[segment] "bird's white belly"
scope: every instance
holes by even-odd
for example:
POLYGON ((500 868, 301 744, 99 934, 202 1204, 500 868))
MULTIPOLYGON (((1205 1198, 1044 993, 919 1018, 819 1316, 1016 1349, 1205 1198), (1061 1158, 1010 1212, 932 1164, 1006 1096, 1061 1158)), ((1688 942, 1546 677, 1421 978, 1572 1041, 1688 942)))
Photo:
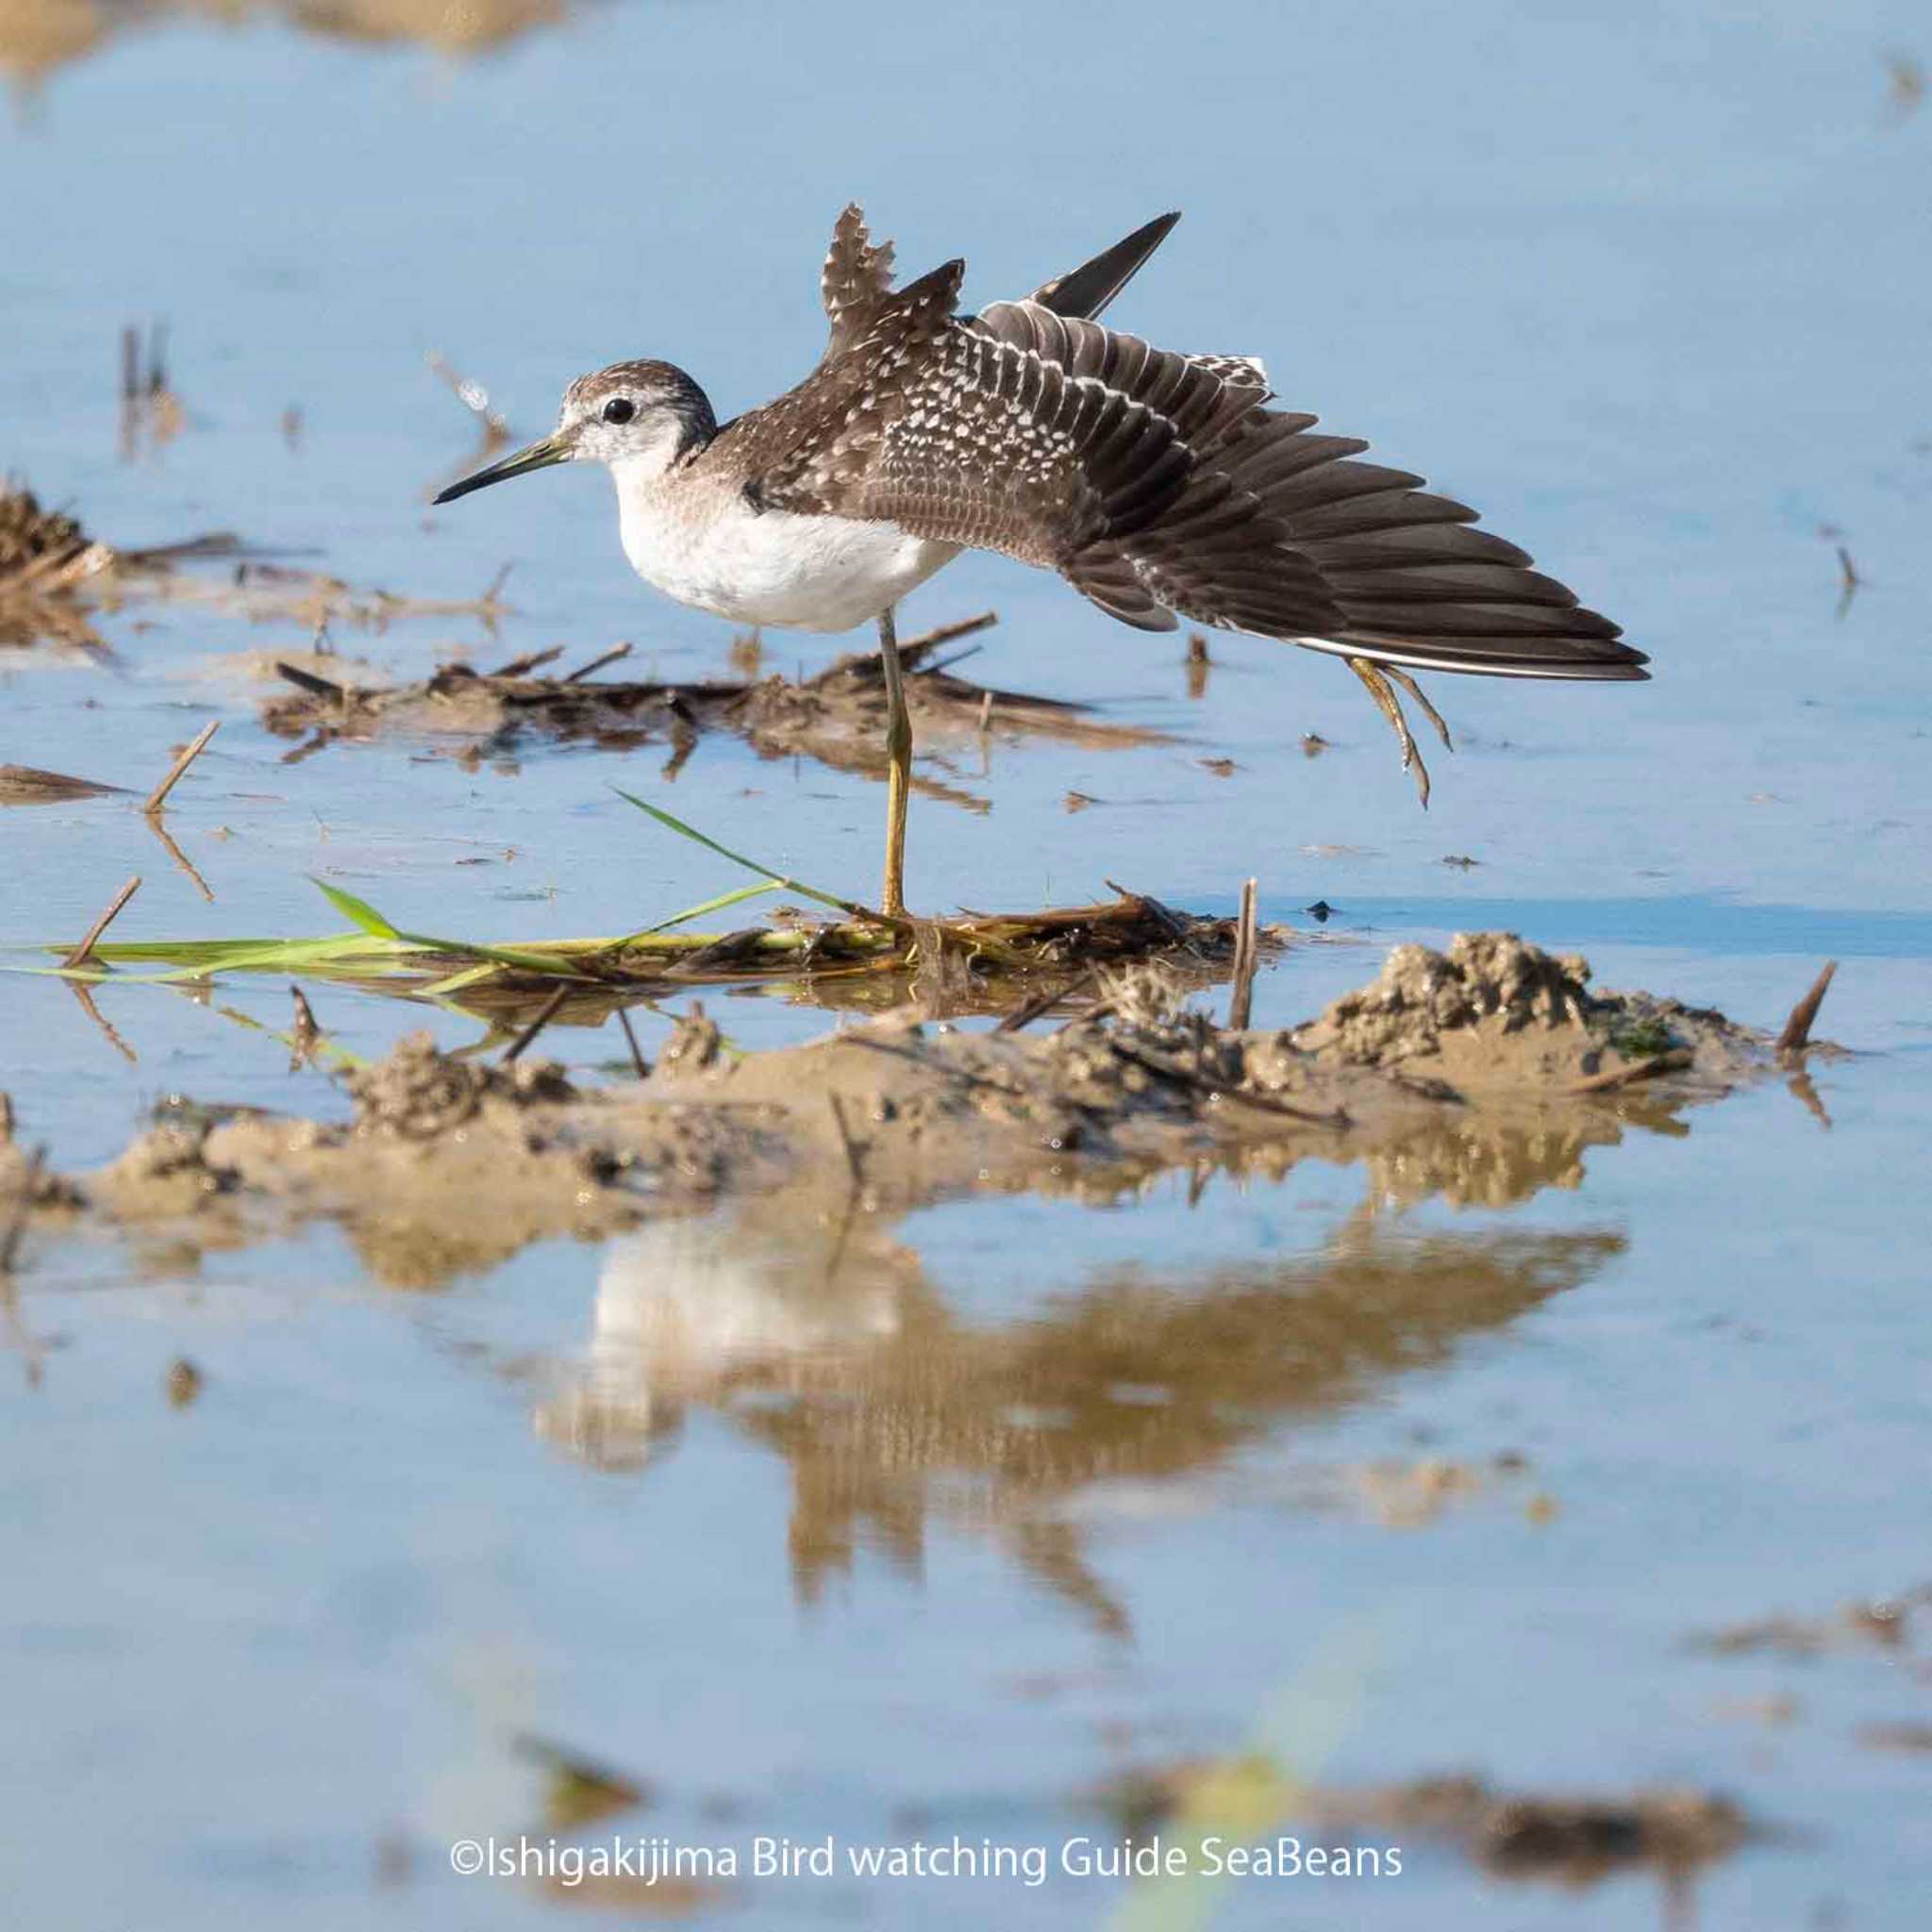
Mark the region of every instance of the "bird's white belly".
POLYGON ((871 621, 958 554, 958 546, 910 537, 890 524, 755 509, 742 498, 731 497, 707 515, 692 516, 688 506, 663 503, 655 492, 631 494, 619 486, 622 535, 626 557, 639 575, 677 601, 741 624, 827 632, 845 631, 871 621))

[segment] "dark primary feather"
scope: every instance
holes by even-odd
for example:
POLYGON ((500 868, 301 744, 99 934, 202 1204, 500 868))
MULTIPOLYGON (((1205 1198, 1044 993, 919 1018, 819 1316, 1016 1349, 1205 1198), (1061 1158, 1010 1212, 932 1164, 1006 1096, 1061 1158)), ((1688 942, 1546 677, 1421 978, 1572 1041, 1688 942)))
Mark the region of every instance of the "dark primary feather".
POLYGON ((1475 511, 1424 489, 1420 476, 1361 459, 1364 442, 1318 431, 1313 416, 1269 410, 1266 373, 1251 358, 1179 356, 1085 319, 1074 308, 1108 301, 1174 225, 1165 216, 1043 290, 1044 300, 993 304, 975 318, 954 315, 962 265, 952 262, 895 294, 887 291, 891 251, 873 249, 855 209, 846 211, 827 263, 825 288, 838 349, 800 389, 724 432, 772 508, 892 521, 915 536, 991 549, 1058 571, 1101 608, 1138 628, 1173 629, 1178 614, 1197 623, 1308 643, 1328 651, 1411 668, 1560 678, 1641 679, 1645 658, 1514 545, 1474 526, 1475 511))
POLYGON ((1141 269, 1181 218, 1177 210, 1156 218, 1077 268, 1042 285, 1030 300, 1063 316, 1097 318, 1141 269))

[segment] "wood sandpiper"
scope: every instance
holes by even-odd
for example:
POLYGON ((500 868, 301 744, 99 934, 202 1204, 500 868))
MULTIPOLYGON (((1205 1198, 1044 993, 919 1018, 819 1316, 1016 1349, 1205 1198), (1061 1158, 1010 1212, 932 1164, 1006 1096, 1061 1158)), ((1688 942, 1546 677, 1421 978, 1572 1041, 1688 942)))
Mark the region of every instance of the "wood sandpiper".
POLYGON ((748 625, 835 633, 876 623, 888 701, 888 828, 882 911, 900 918, 911 736, 893 624, 897 602, 966 547, 988 549, 1058 573, 1104 611, 1141 630, 1174 630, 1178 619, 1293 642, 1343 659, 1390 722, 1427 804, 1427 780, 1393 686, 1412 695, 1448 743, 1448 732, 1410 675, 1419 670, 1561 679, 1641 680, 1646 658, 1514 545, 1474 526, 1474 510, 1424 490, 1422 477, 1358 459, 1362 441, 1316 432, 1314 416, 1274 410, 1263 364, 1251 357, 1174 354, 1099 325, 1096 319, 1179 219, 1164 215, 1026 298, 958 313, 964 263, 957 258, 895 290, 891 243, 874 243, 858 207, 840 216, 821 277, 831 339, 817 369, 786 395, 720 426, 705 391, 684 371, 659 360, 621 361, 569 386, 556 432, 441 491, 438 504, 532 470, 580 458, 606 463, 615 478, 625 552, 637 574, 679 602, 748 625))

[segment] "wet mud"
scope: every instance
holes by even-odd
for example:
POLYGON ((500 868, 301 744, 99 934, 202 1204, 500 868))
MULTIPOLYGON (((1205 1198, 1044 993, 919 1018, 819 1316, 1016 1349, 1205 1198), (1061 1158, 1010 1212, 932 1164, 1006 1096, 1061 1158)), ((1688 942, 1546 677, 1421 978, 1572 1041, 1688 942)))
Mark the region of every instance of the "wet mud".
MULTIPOLYGON (((115 1162, 90 1174, 38 1176, 31 1212, 73 1212, 134 1228, 186 1222, 217 1244, 316 1214, 342 1220, 382 1278, 429 1284, 551 1235, 605 1236, 654 1215, 749 1199, 767 1216, 815 1218, 831 1199, 886 1215, 975 1188, 1108 1198, 1158 1171, 1204 1163, 1283 1173, 1304 1158, 1366 1165, 1389 1198, 1506 1204, 1549 1185, 1575 1184, 1587 1153, 1778 1067, 1770 1037, 1651 993, 1594 993, 1582 960, 1556 958, 1508 934, 1459 935, 1445 953, 1397 946, 1375 979, 1295 1028, 1233 1031, 1181 1005, 1174 977, 1152 970, 1121 974, 1096 1007, 1050 1031, 958 1032, 904 1008, 799 1046, 739 1054, 702 1013, 683 1019, 644 1079, 578 1090, 546 1060, 495 1066, 439 1053, 423 1034, 344 1077, 355 1118, 340 1124, 174 1101, 115 1162)), ((28 1191, 19 1141, 0 1150, 0 1202, 28 1191)))

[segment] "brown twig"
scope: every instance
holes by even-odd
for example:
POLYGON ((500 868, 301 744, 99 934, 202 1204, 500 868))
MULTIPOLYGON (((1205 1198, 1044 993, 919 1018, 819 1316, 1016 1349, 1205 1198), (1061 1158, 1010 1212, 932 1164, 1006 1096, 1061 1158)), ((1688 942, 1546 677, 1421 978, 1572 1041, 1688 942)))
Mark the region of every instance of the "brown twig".
POLYGON ((1836 960, 1828 960, 1822 969, 1808 991, 1792 1009, 1775 1043, 1779 1053, 1790 1054, 1803 1051, 1808 1044, 1810 1029, 1836 972, 1836 960))
POLYGON ((1324 1113, 1296 1107, 1220 1079, 1197 1068, 1180 1068, 1163 1062, 1113 1037, 1107 1043, 1116 1055, 1150 1074, 1186 1091, 1198 1091, 1307 1124, 1342 1130, 1354 1125, 1352 1117, 1342 1108, 1324 1113))
POLYGON ((493 670, 481 674, 487 679, 512 679, 525 676, 531 672, 560 658, 563 650, 563 646, 554 646, 549 648, 519 657, 493 670))
POLYGON ((1689 1048, 1673 1048, 1625 1066, 1610 1069, 1574 1083, 1568 1091, 1578 1095, 1609 1091, 1669 1073, 1687 1070, 1692 1064, 1694 1056, 1689 1048))
POLYGON ((89 929, 84 937, 61 962, 64 967, 75 967, 87 959, 102 935, 140 888, 142 881, 140 875, 133 875, 127 880, 89 929))
POLYGON ((142 806, 143 814, 151 815, 160 811, 170 792, 215 735, 220 725, 220 720, 211 720, 179 754, 168 773, 142 806))
POLYGON ((641 1080, 647 1079, 650 1068, 641 1052, 626 1009, 620 1006, 615 1012, 626 1042, 637 1077, 641 1080))
POLYGON ((341 684, 278 659, 275 668, 278 675, 312 695, 326 697, 337 703, 345 705, 350 694, 341 684))
POLYGON ((926 654, 942 644, 993 626, 999 622, 997 612, 990 610, 971 618, 941 625, 898 644, 898 652, 902 664, 911 669, 910 660, 926 654))
POLYGON ((1098 970, 1091 970, 1071 980, 1035 994, 1004 1016, 993 1030, 1001 1034, 1013 1033, 1022 1029, 1063 1001, 1098 985, 1098 970))
POLYGON ((560 1009, 571 990, 567 983, 555 990, 531 1022, 505 1051, 502 1065, 513 1064, 560 1009))
POLYGON ((1251 1021, 1253 985, 1258 962, 1257 923, 1257 879, 1251 877, 1243 883, 1237 927, 1227 1025, 1230 1030, 1247 1030, 1251 1021))
POLYGON ((827 1090, 825 1096, 832 1115, 848 1168, 851 1182, 855 1189, 863 1185, 862 1165, 858 1150, 854 1142, 847 1124, 841 1096, 827 1090))
POLYGON ((596 671, 631 655, 634 645, 628 640, 609 651, 594 658, 578 669, 568 674, 561 681, 566 684, 578 683, 596 671))

